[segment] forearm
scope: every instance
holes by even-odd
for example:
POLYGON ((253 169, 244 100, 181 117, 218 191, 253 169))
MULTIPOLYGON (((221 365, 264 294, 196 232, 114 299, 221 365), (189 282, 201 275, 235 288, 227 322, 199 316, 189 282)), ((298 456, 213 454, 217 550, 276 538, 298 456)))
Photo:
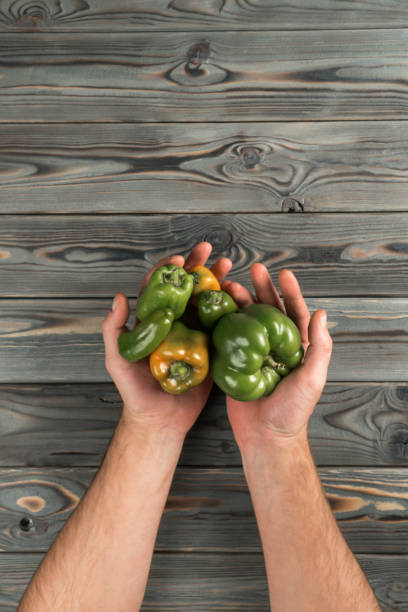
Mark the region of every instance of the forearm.
POLYGON ((17 612, 55 612, 68 610, 75 612, 94 610, 99 612, 117 610, 124 612, 138 610, 143 599, 150 567, 157 532, 183 442, 179 437, 166 433, 151 435, 133 424, 129 424, 120 419, 100 469, 74 512, 70 517, 53 543, 29 585, 21 602, 17 612))
POLYGON ((248 483, 262 541, 270 595, 271 609, 277 612, 314 612, 319 609, 328 612, 381 612, 369 583, 343 537, 327 501, 305 436, 302 443, 287 439, 256 445, 249 449, 241 449, 244 470, 248 483))

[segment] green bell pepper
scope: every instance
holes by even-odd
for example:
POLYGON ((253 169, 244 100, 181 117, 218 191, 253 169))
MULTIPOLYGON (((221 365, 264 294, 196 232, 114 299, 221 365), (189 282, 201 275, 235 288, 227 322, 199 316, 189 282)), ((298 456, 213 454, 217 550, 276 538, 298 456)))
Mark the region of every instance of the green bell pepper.
POLYGON ((140 322, 136 326, 132 331, 122 333, 118 338, 119 353, 126 359, 133 362, 141 359, 147 356, 155 350, 167 336, 171 329, 174 318, 174 313, 170 308, 157 309, 152 312, 140 322))
POLYGON ((214 351, 211 363, 211 376, 218 386, 229 396, 240 401, 251 401, 270 394, 282 378, 301 362, 304 353, 299 331, 294 322, 277 308, 266 304, 250 304, 237 312, 225 315, 218 321, 212 335, 214 351))
POLYGON ((204 290, 199 294, 198 305, 198 316, 201 323, 206 329, 212 329, 215 325, 218 319, 226 314, 236 312, 238 309, 237 305, 229 294, 222 290, 204 290))
POLYGON ((157 309, 164 308, 170 308, 174 314, 174 319, 178 319, 183 313, 193 290, 193 276, 185 271, 182 267, 172 264, 168 264, 158 268, 152 275, 148 283, 137 302, 136 309, 136 315, 141 322, 144 319, 152 312, 157 309))

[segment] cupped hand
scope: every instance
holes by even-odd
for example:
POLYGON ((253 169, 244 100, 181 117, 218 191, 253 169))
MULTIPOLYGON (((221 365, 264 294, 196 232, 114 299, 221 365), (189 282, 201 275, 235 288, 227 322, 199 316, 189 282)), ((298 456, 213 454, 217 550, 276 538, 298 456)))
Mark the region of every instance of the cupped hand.
MULTIPOLYGON (((120 356, 117 339, 121 333, 131 331, 126 325, 129 315, 129 306, 127 296, 121 292, 116 294, 116 308, 108 313, 102 324, 102 329, 105 348, 105 366, 117 388, 124 403, 122 416, 126 421, 135 422, 149 428, 168 428, 184 436, 191 428, 206 402, 212 386, 212 380, 209 373, 201 384, 184 393, 176 395, 165 392, 149 370, 149 356, 137 362, 131 362, 120 356)), ((139 290, 138 297, 148 282, 152 274, 158 267, 170 263, 183 267, 188 271, 196 265, 205 265, 213 246, 207 242, 200 242, 192 250, 186 261, 179 255, 161 259, 144 277, 139 290)), ((232 266, 231 259, 222 257, 210 268, 221 283, 232 266)), ((136 317, 133 329, 138 322, 136 317)))
POLYGON ((278 280, 283 298, 283 304, 264 264, 256 263, 251 267, 251 275, 255 296, 238 283, 227 280, 222 283, 222 288, 231 295, 240 307, 255 302, 269 304, 278 308, 293 320, 299 329, 305 354, 300 364, 281 380, 270 395, 251 402, 241 402, 227 396, 227 412, 236 439, 239 446, 259 440, 266 436, 272 439, 294 437, 307 438, 307 423, 322 393, 326 380, 332 349, 332 340, 326 325, 326 312, 318 309, 311 317, 295 276, 290 270, 284 269, 279 273, 278 280))

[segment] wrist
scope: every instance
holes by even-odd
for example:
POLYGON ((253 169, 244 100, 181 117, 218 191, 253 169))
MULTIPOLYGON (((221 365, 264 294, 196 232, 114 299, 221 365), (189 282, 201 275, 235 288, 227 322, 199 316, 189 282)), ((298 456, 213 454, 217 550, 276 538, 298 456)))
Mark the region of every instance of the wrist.
POLYGON ((314 470, 314 463, 307 437, 307 428, 295 435, 276 434, 266 431, 259 434, 239 446, 241 454, 243 466, 247 479, 252 480, 252 476, 257 482, 262 482, 262 474, 266 480, 271 480, 276 483, 280 482, 284 483, 289 481, 293 476, 310 468, 314 470))
POLYGON ((121 438, 125 438, 130 445, 153 447, 159 447, 164 445, 168 450, 173 449, 177 452, 181 452, 186 434, 166 425, 148 422, 144 419, 127 414, 123 411, 117 423, 115 435, 121 438))
POLYGON ((272 453, 277 453, 302 452, 309 448, 308 441, 307 422, 300 431, 293 434, 278 432, 264 426, 248 435, 242 440, 237 439, 237 443, 241 453, 242 454, 249 456, 260 451, 272 453))
POLYGON ((171 432, 143 427, 140 423, 126 421, 124 418, 120 417, 100 469, 100 478, 109 480, 116 478, 118 473, 128 470, 134 473, 134 478, 138 479, 140 489, 144 491, 146 495, 155 495, 168 488, 174 475, 182 449, 183 441, 179 436, 173 436, 171 432))
POLYGON ((153 442, 158 441, 173 442, 182 446, 185 438, 187 434, 184 430, 180 430, 166 423, 147 418, 143 415, 134 414, 124 406, 117 425, 121 430, 125 430, 136 439, 136 438, 153 442))

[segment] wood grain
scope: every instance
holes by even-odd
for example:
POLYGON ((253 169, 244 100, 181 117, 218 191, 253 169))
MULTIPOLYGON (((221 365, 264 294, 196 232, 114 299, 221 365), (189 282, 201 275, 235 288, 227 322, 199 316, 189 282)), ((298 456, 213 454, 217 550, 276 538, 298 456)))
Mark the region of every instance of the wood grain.
POLYGON ((300 0, 283 3, 278 0, 228 0, 174 0, 170 2, 166 0, 116 0, 113 11, 111 0, 43 0, 39 2, 17 2, 13 0, 2 0, 0 15, 0 31, 19 31, 106 32, 173 30, 192 31, 208 28, 212 30, 279 30, 283 29, 298 30, 328 28, 332 29, 381 28, 399 28, 406 25, 408 17, 407 4, 402 0, 393 0, 392 4, 379 0, 367 0, 363 4, 356 2, 346 4, 340 0, 316 0, 312 3, 305 3, 300 0))
MULTIPOLYGON (((225 612, 233 610, 239 612, 270 612, 267 583, 263 556, 259 554, 246 554, 154 553, 145 596, 141 612, 153 611, 162 612, 225 612)), ((383 612, 408 612, 408 555, 356 555, 357 560, 371 585, 380 604, 383 612)), ((19 554, 0 554, 0 571, 5 580, 0 595, 0 603, 3 612, 14 612, 31 577, 44 557, 44 553, 33 553, 19 554)))
MULTIPOLYGON (((92 467, 100 465, 122 410, 123 401, 113 383, 84 384, 42 384, 0 385, 0 466, 87 466, 92 467)), ((309 442, 315 463, 320 466, 408 466, 408 383, 338 383, 327 383, 321 398, 309 421, 309 442)), ((224 395, 215 385, 207 403, 196 423, 187 435, 179 462, 179 466, 241 466, 241 457, 226 415, 224 395)))
MULTIPOLYGON (((3 299, 0 315, 0 383, 79 382, 106 382, 111 379, 105 367, 102 324, 111 307, 111 299, 57 299, 49 300, 41 298, 31 300, 3 299)), ((333 353, 328 373, 328 381, 406 382, 408 363, 407 341, 408 329, 408 298, 383 299, 379 298, 307 298, 306 302, 311 313, 322 308, 327 312, 329 330, 333 339, 333 353)), ((131 303, 132 316, 129 323, 130 328, 134 322, 133 304, 131 303)))
POLYGON ((377 212, 408 211, 408 172, 405 162, 408 155, 408 125, 404 121, 374 121, 310 122, 279 123, 269 122, 162 124, 28 124, 0 125, 0 179, 1 199, 0 214, 74 213, 231 212, 281 212, 284 199, 291 196, 303 203, 304 212, 377 212))
POLYGON ((377 119, 388 120, 407 119, 406 90, 408 28, 368 30, 321 30, 296 32, 295 42, 288 44, 288 32, 220 32, 180 33, 174 32, 123 34, 88 34, 79 42, 76 34, 29 33, 3 34, 0 39, 0 52, 2 59, 0 85, 0 122, 82 122, 244 121, 364 120, 377 119), (197 54, 197 43, 203 51, 197 54))
MULTIPOLYGON (((155 547, 158 551, 258 552, 262 550, 250 496, 242 468, 177 468, 159 529, 155 547)), ((408 468, 319 468, 319 475, 327 498, 346 541, 354 553, 405 553, 408 534, 408 468)), ((77 506, 97 471, 89 468, 2 468, 0 472, 0 502, 2 509, 0 521, 0 550, 8 552, 46 551, 66 521, 77 506), (29 531, 21 528, 20 520, 31 519, 29 531)))
MULTIPOLYGON (((102 323, 111 308, 111 300, 47 300, 43 299, 27 300, 3 300, 0 315, 0 382, 10 383, 41 382, 106 382, 111 378, 105 368, 102 323)), ((320 298, 308 298, 306 302, 311 313, 323 307, 328 314, 329 329, 334 343, 333 356, 329 367, 328 380, 333 381, 406 382, 407 362, 406 337, 408 333, 408 299, 320 298)), ((132 316, 129 325, 133 323, 132 316)))
POLYGON ((328 214, 310 215, 301 213, 274 215, 257 214, 169 215, 95 215, 0 216, 0 284, 2 297, 73 297, 77 298, 112 297, 118 290, 130 297, 136 296, 142 278, 159 259, 177 253, 187 257, 194 246, 203 239, 214 245, 209 265, 224 255, 232 260, 234 266, 227 277, 250 287, 250 266, 256 262, 264 263, 277 283, 278 272, 286 267, 294 272, 305 296, 408 296, 408 214, 393 213, 365 214, 328 214))
MULTIPOLYGON (((234 262, 232 278, 248 285, 250 264, 263 260, 275 279, 281 267, 290 267, 298 278, 311 311, 325 307, 335 345, 327 385, 309 423, 309 439, 327 497, 341 530, 373 587, 384 612, 408 611, 407 535, 408 499, 407 267, 408 235, 406 85, 408 35, 406 2, 322 0, 286 2, 254 0, 117 0, 6 0, 0 3, 0 467, 0 610, 13 611, 40 560, 86 490, 102 460, 123 405, 104 365, 102 324, 117 290, 128 294, 132 311, 141 277, 159 257, 176 251, 186 254, 198 240, 210 240, 214 247, 212 260, 227 254, 234 262), (21 518, 33 521, 24 531, 21 518)), ((187 437, 160 527, 143 610, 202 612, 232 610, 269 611, 267 584, 258 532, 238 450, 225 411, 225 397, 215 386, 207 405, 187 437)))

